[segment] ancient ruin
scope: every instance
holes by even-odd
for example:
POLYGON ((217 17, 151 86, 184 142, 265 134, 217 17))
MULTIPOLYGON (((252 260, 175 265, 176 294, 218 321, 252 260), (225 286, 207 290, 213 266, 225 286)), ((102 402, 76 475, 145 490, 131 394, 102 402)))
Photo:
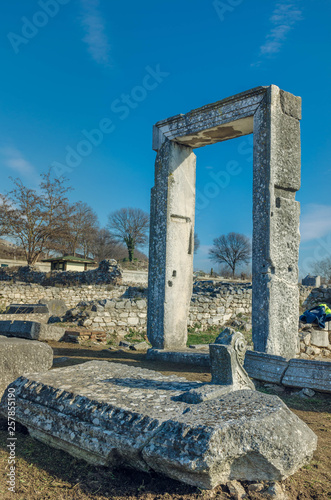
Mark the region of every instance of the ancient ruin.
MULTIPOLYGON (((20 377, 9 386, 11 391, 16 390, 16 420, 26 426, 32 436, 51 446, 62 449, 92 464, 108 466, 125 465, 143 471, 153 470, 192 485, 209 489, 233 479, 253 481, 277 481, 286 478, 310 460, 317 444, 316 436, 305 423, 292 413, 278 397, 260 393, 246 386, 244 390, 233 390, 232 384, 220 385, 191 382, 177 376, 164 376, 154 371, 103 361, 92 361, 71 367, 55 369, 45 373, 36 373, 20 377)), ((0 410, 5 415, 8 402, 8 389, 1 401, 0 410)), ((235 337, 224 347, 228 349, 235 337)), ((229 371, 234 373, 237 367, 229 371)))
POLYGON ((193 149, 226 140, 254 133, 253 232, 253 272, 252 311, 254 350, 293 359, 297 350, 299 293, 298 288, 299 204, 294 197, 300 186, 300 135, 301 99, 272 85, 268 87, 258 87, 192 111, 155 123, 153 135, 153 148, 157 153, 155 165, 155 185, 152 189, 149 263, 148 336, 153 348, 178 350, 186 348, 187 330, 187 320, 192 292, 193 248, 195 201, 195 173, 196 163, 193 149))

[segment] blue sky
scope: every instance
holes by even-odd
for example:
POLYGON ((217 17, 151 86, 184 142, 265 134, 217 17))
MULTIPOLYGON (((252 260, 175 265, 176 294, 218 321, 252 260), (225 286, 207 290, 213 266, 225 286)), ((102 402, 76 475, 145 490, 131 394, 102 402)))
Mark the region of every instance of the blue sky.
MULTIPOLYGON (((329 255, 331 251, 331 203, 330 199, 331 169, 330 161, 331 145, 329 121, 331 115, 330 86, 330 40, 331 4, 329 0, 276 1, 240 0, 208 1, 204 0, 151 0, 116 2, 101 0, 14 0, 3 7, 0 25, 2 73, 1 78, 0 147, 1 193, 10 189, 9 176, 19 176, 29 186, 36 187, 40 173, 52 166, 57 173, 64 173, 75 188, 71 195, 72 201, 87 201, 97 213, 102 225, 106 224, 108 212, 131 205, 149 211, 150 189, 153 184, 155 153, 151 149, 152 125, 157 121, 257 86, 274 84, 303 98, 302 140, 302 187, 297 196, 302 208, 301 225, 300 270, 303 275, 310 271, 312 262, 329 255), (93 146, 87 146, 86 139, 92 140, 93 146)), ((211 268, 207 250, 216 236, 232 231, 252 235, 252 135, 197 150, 197 204, 196 229, 202 243, 195 260, 195 268, 211 268), (211 177, 225 170, 229 161, 237 162, 239 175, 231 177, 228 187, 210 193, 211 177)))

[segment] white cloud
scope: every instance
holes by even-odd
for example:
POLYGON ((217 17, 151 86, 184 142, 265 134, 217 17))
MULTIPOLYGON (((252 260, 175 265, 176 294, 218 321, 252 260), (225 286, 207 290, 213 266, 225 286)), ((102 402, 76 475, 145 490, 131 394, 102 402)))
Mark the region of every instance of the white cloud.
POLYGON ((83 40, 87 45, 89 53, 96 63, 106 66, 110 66, 110 45, 105 30, 105 23, 99 9, 99 0, 80 0, 82 8, 83 14, 81 19, 82 25, 86 34, 83 38, 83 40))
POLYGON ((2 157, 2 163, 8 168, 12 170, 17 174, 21 175, 30 179, 34 181, 39 177, 36 169, 30 162, 26 160, 18 149, 14 147, 0 147, 0 153, 2 157))
MULTIPOLYGON (((280 51, 282 46, 286 39, 289 32, 297 22, 303 19, 302 12, 295 4, 294 2, 288 1, 282 1, 284 2, 277 3, 270 20, 272 26, 270 31, 267 35, 264 43, 260 48, 260 56, 271 56, 276 54, 280 51)), ((261 60, 256 63, 253 63, 252 66, 260 66, 261 60)))
POLYGON ((300 227, 301 237, 301 241, 304 242, 324 237, 331 232, 331 206, 327 205, 311 204, 307 204, 304 209, 301 219, 300 227))

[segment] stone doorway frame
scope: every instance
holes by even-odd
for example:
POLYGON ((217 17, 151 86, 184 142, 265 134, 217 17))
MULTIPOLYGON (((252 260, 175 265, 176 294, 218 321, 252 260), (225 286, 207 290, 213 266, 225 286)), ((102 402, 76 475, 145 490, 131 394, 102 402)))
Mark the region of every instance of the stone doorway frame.
POLYGON ((272 85, 268 87, 258 87, 191 111, 157 122, 153 129, 153 148, 157 153, 155 165, 155 184, 151 192, 151 206, 147 335, 154 349, 185 350, 187 338, 187 320, 192 291, 194 240, 195 186, 196 157, 192 149, 254 133, 253 163, 253 201, 252 316, 254 349, 258 351, 290 358, 295 356, 297 349, 299 300, 298 281, 298 258, 300 238, 299 228, 300 206, 294 195, 300 189, 301 167, 300 124, 301 114, 301 99, 272 85))

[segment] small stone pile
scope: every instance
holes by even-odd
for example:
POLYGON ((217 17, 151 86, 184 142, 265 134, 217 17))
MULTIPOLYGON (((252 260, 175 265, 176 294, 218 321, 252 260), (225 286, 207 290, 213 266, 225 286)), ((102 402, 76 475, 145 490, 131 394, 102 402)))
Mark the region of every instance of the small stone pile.
POLYGON ((300 343, 300 353, 299 357, 303 359, 312 359, 318 357, 331 357, 331 331, 328 330, 328 325, 326 329, 315 329, 310 325, 305 325, 299 333, 300 343))
POLYGON ((64 335, 62 339, 63 342, 78 343, 83 343, 89 341, 96 343, 107 344, 107 336, 106 332, 102 331, 89 331, 85 329, 76 329, 74 330, 66 330, 64 335))

